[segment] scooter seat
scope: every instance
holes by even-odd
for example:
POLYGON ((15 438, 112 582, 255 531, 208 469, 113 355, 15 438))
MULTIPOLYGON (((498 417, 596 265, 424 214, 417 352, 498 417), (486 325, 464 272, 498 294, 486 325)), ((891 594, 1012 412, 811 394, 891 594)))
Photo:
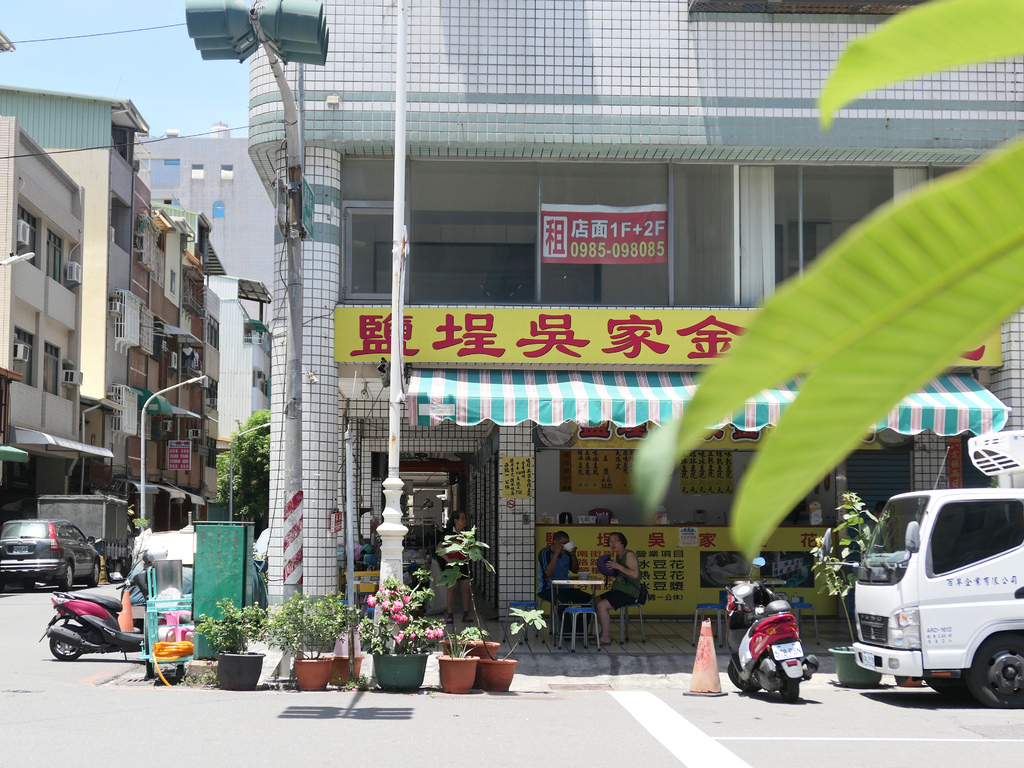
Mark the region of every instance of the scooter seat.
POLYGON ((122 604, 120 600, 97 594, 78 592, 67 592, 66 594, 72 599, 95 603, 101 606, 109 612, 116 616, 122 610, 122 604))
POLYGON ((765 615, 773 615, 793 612, 790 603, 785 600, 779 599, 770 602, 765 608, 765 615))

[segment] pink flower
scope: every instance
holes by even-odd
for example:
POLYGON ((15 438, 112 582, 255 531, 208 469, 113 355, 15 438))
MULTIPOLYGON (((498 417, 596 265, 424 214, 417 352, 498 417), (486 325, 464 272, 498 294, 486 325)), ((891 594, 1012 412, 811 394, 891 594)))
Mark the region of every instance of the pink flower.
POLYGON ((401 632, 397 633, 399 634, 393 636, 393 638, 397 644, 401 644, 405 638, 405 634, 401 632))
POLYGON ((408 595, 404 595, 403 598, 403 604, 408 605, 410 601, 410 596, 408 595))
POLYGON ((367 605, 371 607, 375 607, 377 603, 377 598, 372 595, 368 596, 366 601, 367 605))

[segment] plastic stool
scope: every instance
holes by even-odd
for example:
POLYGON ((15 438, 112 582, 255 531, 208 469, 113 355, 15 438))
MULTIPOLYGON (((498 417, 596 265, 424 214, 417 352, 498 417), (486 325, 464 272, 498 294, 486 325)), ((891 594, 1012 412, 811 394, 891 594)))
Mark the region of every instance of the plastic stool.
POLYGON ((815 606, 811 603, 805 601, 794 593, 793 599, 789 602, 797 620, 798 630, 800 630, 801 624, 802 612, 806 610, 811 610, 813 619, 817 644, 820 645, 820 636, 818 628, 818 623, 815 606))
POLYGON ((621 607, 619 610, 620 636, 620 645, 624 644, 625 640, 628 640, 629 608, 636 608, 639 613, 639 619, 642 638, 642 642, 646 642, 642 610, 642 607, 637 603, 621 607))
POLYGON ((589 618, 593 617, 595 643, 600 652, 600 642, 598 632, 597 616, 595 608, 589 607, 566 607, 563 611, 558 643, 560 648, 563 642, 566 619, 570 616, 572 617, 572 642, 570 651, 575 653, 576 645, 577 617, 583 616, 584 624, 584 647, 589 647, 589 618))
MULTIPOLYGON (((511 611, 515 608, 527 610, 535 610, 539 608, 539 604, 535 601, 510 601, 508 605, 508 609, 504 626, 503 638, 502 642, 508 641, 508 631, 513 618, 511 611)), ((529 628, 524 626, 522 630, 525 643, 532 653, 532 647, 529 640, 529 628)))
POLYGON ((719 594, 719 603, 698 603, 695 609, 692 639, 692 643, 695 647, 697 643, 697 627, 707 612, 715 611, 718 634, 718 644, 720 647, 723 643, 722 624, 722 612, 727 610, 727 604, 728 594, 726 590, 721 590, 719 594))

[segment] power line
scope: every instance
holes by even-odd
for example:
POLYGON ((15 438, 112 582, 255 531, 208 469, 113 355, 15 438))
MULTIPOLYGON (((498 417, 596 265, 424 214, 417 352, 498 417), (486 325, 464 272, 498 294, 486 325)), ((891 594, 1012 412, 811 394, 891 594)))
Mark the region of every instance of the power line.
MULTIPOLYGON (((33 157, 49 156, 95 150, 111 149, 113 145, 96 146, 79 148, 61 149, 36 153, 29 153, 4 156, 0 156, 0 161, 33 157)), ((181 136, 166 136, 147 139, 140 139, 139 143, 146 145, 179 138, 189 138, 205 136, 226 131, 238 130, 236 128, 219 128, 214 131, 209 131, 181 136)))
POLYGON ((124 34, 166 29, 186 26, 185 22, 165 25, 126 30, 96 33, 70 36, 18 41, 10 41, 15 45, 19 45, 35 43, 61 41, 124 34))

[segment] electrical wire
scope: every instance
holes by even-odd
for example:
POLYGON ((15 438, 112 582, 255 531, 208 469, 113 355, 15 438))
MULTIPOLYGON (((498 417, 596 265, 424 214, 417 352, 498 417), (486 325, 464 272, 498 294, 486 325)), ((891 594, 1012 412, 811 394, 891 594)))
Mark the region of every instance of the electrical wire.
MULTIPOLYGON (((0 161, 6 160, 57 155, 96 150, 113 149, 114 145, 103 145, 89 147, 53 150, 42 152, 0 156, 0 161)), ((146 145, 153 144, 174 139, 207 136, 227 130, 228 132, 240 129, 231 127, 180 136, 166 136, 139 140, 139 144, 146 145)))
POLYGON ((181 27, 186 26, 185 22, 165 25, 126 30, 86 34, 70 36, 28 40, 10 41, 15 45, 21 45, 33 43, 62 41, 87 38, 125 34, 181 27))

